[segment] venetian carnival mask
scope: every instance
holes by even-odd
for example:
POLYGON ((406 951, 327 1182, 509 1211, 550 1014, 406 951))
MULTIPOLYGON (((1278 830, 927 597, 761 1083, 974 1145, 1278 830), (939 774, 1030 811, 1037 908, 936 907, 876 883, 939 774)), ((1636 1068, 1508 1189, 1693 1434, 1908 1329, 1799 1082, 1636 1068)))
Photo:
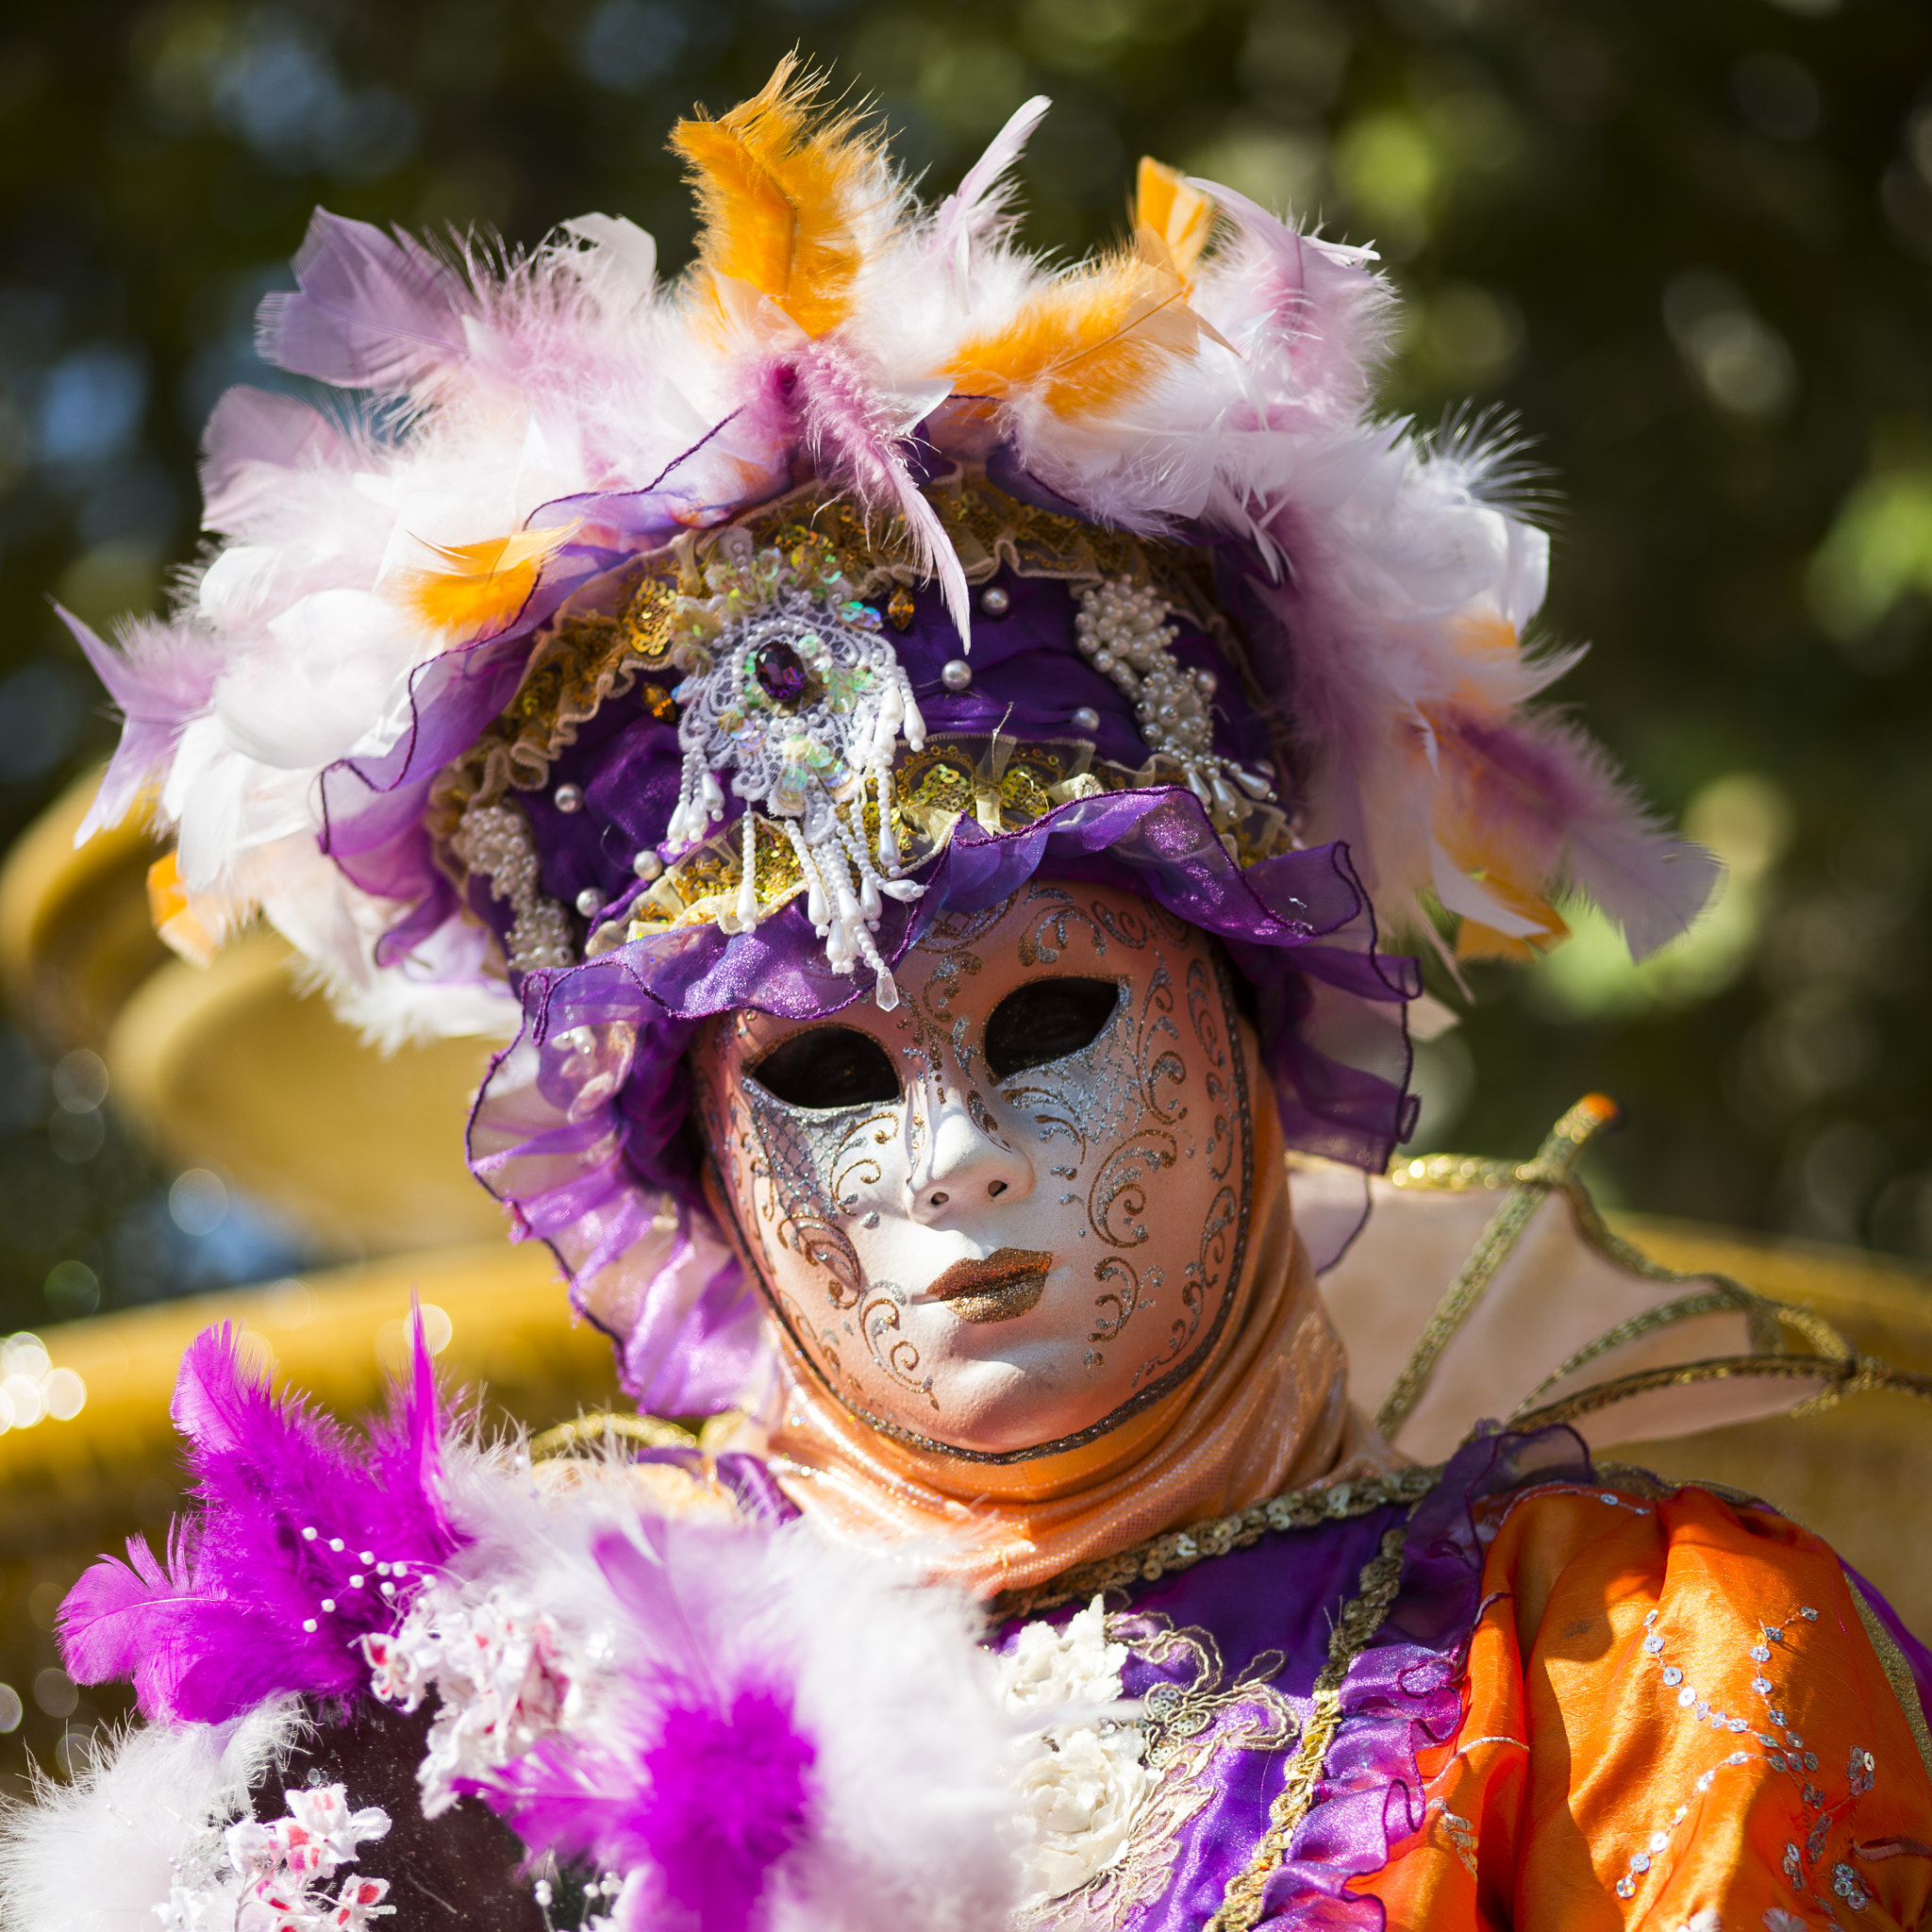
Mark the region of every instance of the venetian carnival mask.
POLYGON ((714 1180, 776 1316, 811 1368, 846 1405, 899 1439, 1002 1461, 1047 1453, 1103 1433, 1187 1379, 1220 1340, 1241 1276, 1252 1178, 1250 1051, 1226 969, 1209 938, 1147 901, 1108 887, 1037 879, 985 912, 946 914, 896 968, 902 1004, 886 1013, 868 1001, 803 1025, 745 1008, 713 1021, 691 1054, 714 1180))

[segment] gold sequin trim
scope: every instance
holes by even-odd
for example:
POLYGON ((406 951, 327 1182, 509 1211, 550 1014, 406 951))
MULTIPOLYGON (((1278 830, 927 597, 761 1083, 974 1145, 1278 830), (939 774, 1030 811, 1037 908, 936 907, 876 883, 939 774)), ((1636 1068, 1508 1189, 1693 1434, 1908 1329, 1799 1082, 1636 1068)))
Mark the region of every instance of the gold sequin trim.
MULTIPOLYGON (((1377 1431, 1391 1441, 1423 1393, 1442 1352, 1474 1309, 1499 1266, 1510 1253, 1551 1187, 1565 1182, 1587 1141, 1615 1118, 1615 1107, 1600 1096, 1589 1095, 1569 1109, 1551 1131, 1534 1160, 1512 1174, 1510 1191, 1432 1314, 1409 1357, 1384 1398, 1374 1421, 1377 1431)), ((1435 1162, 1413 1161, 1397 1170, 1397 1182, 1422 1180, 1435 1162)), ((1459 1162, 1454 1169, 1457 1180, 1477 1184, 1473 1163, 1459 1162)))
POLYGON ((1312 1527, 1324 1523, 1351 1520, 1395 1504, 1416 1504, 1435 1488, 1442 1473, 1440 1467, 1413 1467, 1378 1475, 1285 1491, 1234 1514, 1159 1536, 1125 1551, 1083 1564, 1039 1587, 992 1598, 987 1608, 995 1621, 1030 1617, 1070 1602, 1090 1600, 1094 1594, 1160 1578, 1258 1542, 1265 1534, 1312 1527))
MULTIPOLYGON (((721 537, 742 530, 759 546, 827 556, 862 600, 883 599, 909 622, 909 589, 923 575, 902 518, 872 518, 813 483, 711 532, 689 532, 643 558, 610 608, 569 605, 535 647, 521 686, 508 707, 436 781, 426 817, 439 863, 460 888, 467 874, 451 843, 463 809, 548 785, 552 764, 605 702, 639 691, 652 714, 669 723, 676 715, 669 692, 681 675, 671 663, 679 599, 704 594, 706 565, 721 537)), ((1242 641, 1214 599, 1211 560, 1201 548, 1156 543, 1020 503, 976 475, 963 475, 926 491, 971 583, 982 582, 1004 568, 1018 575, 1084 584, 1122 575, 1151 584, 1193 625, 1210 635, 1264 716, 1242 641)), ((1020 759, 994 774, 991 799, 982 786, 970 800, 914 798, 915 808, 946 824, 928 841, 927 858, 967 809, 991 829, 1016 829, 1062 801, 1032 763, 1020 759)), ((680 861, 691 874, 653 894, 640 915, 647 930, 711 921, 734 897, 741 860, 738 853, 703 849, 680 861)), ((1243 866, 1289 848, 1291 841, 1283 814, 1263 807, 1228 839, 1232 856, 1243 866)), ((774 856, 759 864, 759 917, 768 916, 802 889, 794 858, 774 856)), ((1157 758, 1139 773, 1096 769, 1096 791, 1180 782, 1179 769, 1157 758)), ((600 951, 625 942, 615 928, 600 933, 600 951)), ((1288 771, 1291 746, 1275 744, 1276 761, 1288 771)))
MULTIPOLYGON (((905 871, 911 872, 943 849, 958 822, 968 817, 996 835, 1022 828, 1074 798, 1179 782, 1178 767, 1158 757, 1137 771, 1094 758, 1088 741, 1018 741, 994 736, 933 740, 920 752, 903 755, 892 777, 892 823, 905 871)), ((714 921, 734 908, 743 865, 741 822, 733 822, 685 854, 632 903, 627 923, 601 927, 589 949, 595 955, 657 933, 714 921)), ((754 882, 758 920, 770 917, 805 888, 791 845, 774 827, 759 820, 754 826, 754 882)), ((1244 867, 1290 847, 1289 823, 1277 808, 1250 800, 1241 822, 1222 839, 1235 863, 1244 867)), ((867 843, 876 851, 879 829, 877 796, 868 794, 862 810, 867 843)))
POLYGON ((1507 1421, 1512 1428, 1529 1429, 1574 1422, 1623 1400, 1670 1388, 1756 1376, 1822 1384, 1791 1408, 1792 1415, 1815 1412, 1863 1390, 1883 1389, 1932 1399, 1932 1377, 1863 1357, 1817 1311, 1771 1300, 1723 1275, 1685 1276, 1654 1261, 1607 1228, 1573 1170, 1585 1144, 1615 1116, 1613 1105, 1591 1095, 1564 1114, 1533 1161, 1515 1163, 1444 1154, 1396 1162, 1388 1176, 1397 1188, 1456 1192, 1492 1191, 1506 1196, 1441 1300, 1375 1416, 1377 1429, 1392 1440, 1416 1404, 1441 1355, 1462 1325, 1548 1193, 1564 1193, 1584 1243, 1620 1270, 1660 1284, 1693 1283, 1690 1291, 1619 1324, 1577 1352, 1525 1398, 1507 1421), (1752 1354, 1682 1363, 1618 1376, 1551 1401, 1538 1399, 1591 1362, 1641 1337, 1686 1319, 1726 1308, 1744 1315, 1752 1354))

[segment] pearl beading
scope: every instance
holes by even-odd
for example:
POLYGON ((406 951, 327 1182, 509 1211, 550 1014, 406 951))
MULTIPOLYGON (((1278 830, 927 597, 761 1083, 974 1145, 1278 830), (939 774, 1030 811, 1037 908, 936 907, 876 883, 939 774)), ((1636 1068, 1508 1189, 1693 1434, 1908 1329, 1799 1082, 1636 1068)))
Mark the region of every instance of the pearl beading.
POLYGON ((508 965, 516 972, 571 966, 576 959, 571 923, 562 908, 540 891, 540 867, 533 831, 523 810, 506 801, 465 808, 451 842, 454 854, 474 874, 489 878, 491 898, 508 901, 514 918, 505 943, 508 965))
POLYGON ((1188 668, 1174 658, 1171 647, 1180 633, 1168 620, 1172 608, 1148 585, 1117 575, 1080 592, 1074 631, 1077 648, 1134 703, 1141 737, 1149 751, 1175 760, 1190 790, 1207 806, 1217 827, 1225 831, 1240 822, 1249 800, 1274 802, 1273 782, 1212 750, 1211 703, 1218 686, 1212 671, 1188 668))

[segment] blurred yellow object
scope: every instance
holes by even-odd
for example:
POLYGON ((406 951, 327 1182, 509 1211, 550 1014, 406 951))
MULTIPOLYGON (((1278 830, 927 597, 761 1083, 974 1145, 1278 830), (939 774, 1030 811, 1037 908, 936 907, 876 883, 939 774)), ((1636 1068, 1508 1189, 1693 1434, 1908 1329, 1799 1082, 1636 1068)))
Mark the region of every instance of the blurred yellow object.
POLYGON ((149 917, 150 869, 169 863, 155 841, 133 821, 97 835, 77 851, 71 842, 96 789, 92 776, 70 789, 13 847, 0 874, 0 973, 11 1002, 50 1042, 91 1047, 106 1060, 116 1108, 172 1160, 219 1169, 246 1191, 283 1208, 333 1253, 386 1254, 483 1241, 502 1233, 502 1214, 463 1165, 462 1134, 468 1105, 492 1048, 476 1039, 434 1041, 383 1057, 335 1018, 323 998, 297 991, 288 943, 262 926, 247 931, 199 967, 176 956, 154 932, 149 917))
POLYGON ((74 1496, 130 1485, 173 1464, 176 1445, 168 1407, 181 1356, 192 1337, 216 1322, 234 1324, 275 1379, 348 1419, 378 1406, 387 1379, 399 1368, 412 1291, 424 1304, 425 1331, 442 1376, 454 1386, 486 1391, 492 1413, 542 1425, 586 1403, 606 1406, 617 1392, 610 1343, 601 1332, 573 1319, 551 1257, 540 1242, 515 1247, 499 1241, 291 1278, 270 1285, 172 1301, 39 1330, 51 1374, 71 1373, 85 1389, 85 1403, 70 1420, 7 1429, 0 1441, 0 1525, 29 1495, 51 1488, 74 1496))
MULTIPOLYGON (((1617 1459, 1641 1464, 1669 1477, 1720 1482, 1761 1496, 1829 1541, 1845 1560, 1881 1588, 1917 1635, 1932 1642, 1932 1541, 1923 1534, 1927 1496, 1932 1494, 1932 1409, 1909 1395, 1878 1391, 1856 1393, 1822 1412, 1757 1421, 1618 1449, 1617 1459)), ((1860 1351, 1902 1369, 1932 1373, 1932 1279, 1921 1271, 1855 1251, 1752 1237, 1706 1225, 1635 1216, 1616 1217, 1617 1231, 1662 1264, 1685 1273, 1720 1272, 1774 1298, 1807 1306, 1825 1317, 1860 1351)))

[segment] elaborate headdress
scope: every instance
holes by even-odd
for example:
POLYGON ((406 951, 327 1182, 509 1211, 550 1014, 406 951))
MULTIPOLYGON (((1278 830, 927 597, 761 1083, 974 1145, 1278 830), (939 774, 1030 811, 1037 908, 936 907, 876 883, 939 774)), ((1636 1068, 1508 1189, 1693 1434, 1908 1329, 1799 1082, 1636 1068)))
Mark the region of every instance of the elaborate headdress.
POLYGON ((1707 897, 1714 864, 1653 825, 1586 739, 1530 703, 1573 659, 1524 642, 1544 590, 1546 541, 1507 501, 1507 462, 1474 436, 1427 437, 1375 415, 1372 381, 1392 299, 1369 253, 1298 233, 1238 193, 1141 163, 1131 242, 1070 268, 1047 268, 1012 243, 1008 172, 1046 103, 1029 102, 942 205, 922 209, 854 115, 825 113, 788 60, 754 101, 675 131, 705 220, 696 264, 666 287, 649 237, 622 218, 584 217, 529 256, 442 258, 414 240, 318 212, 295 265, 300 288, 262 305, 262 355, 339 391, 335 408, 242 388, 222 399, 206 438, 205 524, 223 540, 188 579, 171 620, 129 625, 116 651, 75 626, 127 722, 89 829, 148 801, 179 840, 153 881, 161 929, 192 956, 261 912, 311 960, 345 1013, 377 1035, 512 1031, 472 1120, 472 1165, 563 1261, 579 1304, 621 1336, 637 1392, 671 1413, 728 1401, 758 1347, 754 1304, 706 1210, 682 1133, 684 1049, 704 1017, 745 1004, 801 1017, 895 992, 891 967, 944 912, 990 906, 1035 874, 1115 879, 1220 937, 1250 984, 1290 1144, 1378 1168, 1410 1125, 1403 1010, 1421 980, 1375 934, 1452 924, 1457 956, 1528 955, 1563 936, 1554 897, 1587 892, 1643 953, 1681 930, 1707 897))

